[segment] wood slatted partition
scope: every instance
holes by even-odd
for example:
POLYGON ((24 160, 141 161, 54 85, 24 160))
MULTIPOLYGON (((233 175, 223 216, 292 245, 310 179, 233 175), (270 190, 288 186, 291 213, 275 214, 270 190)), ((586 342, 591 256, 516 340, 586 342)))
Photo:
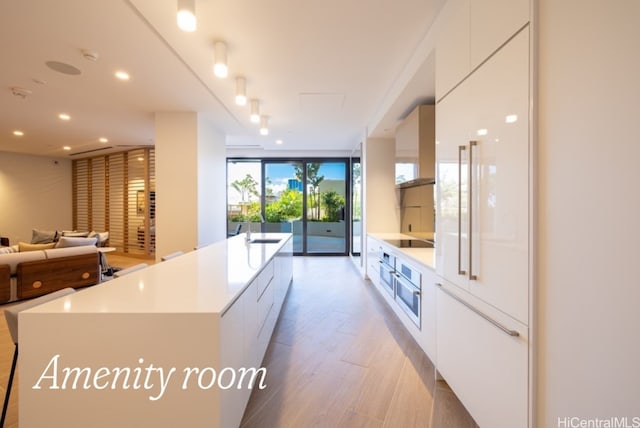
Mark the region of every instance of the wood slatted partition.
POLYGON ((73 226, 75 230, 103 232, 109 231, 109 246, 116 247, 118 252, 131 255, 150 256, 155 253, 155 154, 153 148, 144 148, 97 157, 74 160, 72 173, 73 197, 73 226))

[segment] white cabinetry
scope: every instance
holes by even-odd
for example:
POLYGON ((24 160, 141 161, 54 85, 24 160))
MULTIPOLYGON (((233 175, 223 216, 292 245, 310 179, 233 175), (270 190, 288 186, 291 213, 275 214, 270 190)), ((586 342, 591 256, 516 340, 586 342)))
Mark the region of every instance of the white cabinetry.
POLYGON ((367 274, 382 297, 396 314, 405 327, 427 355, 435 364, 436 358, 436 284, 440 280, 433 269, 415 260, 399 249, 375 238, 367 236, 367 244, 370 262, 367 268, 367 274), (398 303, 390 293, 388 288, 381 282, 379 271, 380 267, 378 262, 381 252, 389 254, 396 258, 395 263, 396 270, 400 270, 402 265, 409 266, 412 270, 420 273, 421 279, 420 284, 421 288, 420 292, 421 300, 420 312, 421 316, 420 328, 414 322, 403 310, 398 303))
POLYGON ((437 229, 438 243, 436 257, 439 274, 448 280, 525 324, 528 324, 529 172, 529 34, 526 28, 438 104, 437 127, 437 165, 438 171, 437 229))
POLYGON ((436 45, 436 99, 439 100, 459 83, 529 21, 530 9, 529 0, 449 0, 444 6, 440 16, 441 23, 436 45))
POLYGON ((377 286, 380 286, 380 273, 379 268, 380 255, 382 251, 382 246, 381 242, 370 236, 366 237, 367 260, 366 273, 367 277, 377 286))
POLYGON ((437 234, 436 265, 439 273, 445 280, 437 290, 437 368, 480 426, 497 427, 525 427, 529 425, 528 379, 529 375, 529 220, 530 214, 529 199, 530 155, 529 132, 529 28, 527 25, 437 104, 436 127, 437 189, 436 220, 437 234))
POLYGON ((468 296, 463 296, 463 292, 443 280, 437 290, 437 349, 438 353, 437 368, 478 424, 482 427, 502 428, 528 427, 528 344, 527 327, 494 309, 468 296), (493 324, 489 319, 500 325, 493 324))
POLYGON ((469 0, 448 0, 440 13, 439 19, 442 23, 441 30, 438 34, 436 45, 435 82, 436 86, 436 100, 440 99, 466 76, 470 71, 469 58, 469 0))
POLYGON ((529 0, 472 0, 470 4, 469 23, 470 27, 469 38, 470 69, 473 70, 485 60, 513 35, 525 25, 529 20, 530 9, 529 0))

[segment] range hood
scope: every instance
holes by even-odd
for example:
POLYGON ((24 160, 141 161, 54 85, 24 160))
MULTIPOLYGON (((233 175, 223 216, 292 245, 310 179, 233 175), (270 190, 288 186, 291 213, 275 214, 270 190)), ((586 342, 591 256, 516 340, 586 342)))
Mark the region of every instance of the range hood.
POLYGON ((405 163, 415 165, 416 175, 396 184, 398 188, 403 188, 435 184, 435 105, 419 105, 396 127, 396 163, 405 163))

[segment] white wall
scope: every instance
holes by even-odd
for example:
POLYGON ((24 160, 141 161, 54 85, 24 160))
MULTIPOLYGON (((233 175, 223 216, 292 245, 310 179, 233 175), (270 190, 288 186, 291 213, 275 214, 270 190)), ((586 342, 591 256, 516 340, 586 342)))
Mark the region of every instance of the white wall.
POLYGON ((539 136, 538 140, 539 172, 537 300, 538 304, 537 392, 538 426, 558 426, 558 417, 603 418, 618 416, 640 416, 640 281, 637 271, 640 261, 640 192, 638 188, 640 145, 638 134, 640 87, 640 2, 633 0, 602 1, 598 0, 539 0, 539 136))
POLYGON ((155 122, 156 214, 156 259, 158 260, 165 255, 178 251, 190 252, 197 244, 198 193, 197 182, 198 175, 197 152, 198 148, 197 139, 197 112, 171 112, 169 113, 156 113, 155 122))
POLYGON ((223 134, 219 132, 203 114, 199 114, 198 121, 198 236, 197 246, 201 246, 224 239, 227 235, 226 218, 226 158, 225 139, 223 134))
POLYGON ((52 230, 72 229, 72 184, 71 161, 66 159, 41 157, 5 152, 0 152, 0 235, 10 238, 12 244, 16 244, 20 241, 30 242, 33 228, 52 230))
POLYGON ((399 207, 395 185, 395 139, 379 139, 367 138, 363 147, 362 164, 364 180, 363 191, 365 195, 364 199, 366 223, 366 233, 377 232, 400 232, 399 207))
POLYGON ((187 112, 156 113, 155 129, 156 133, 156 228, 156 259, 177 251, 187 252, 198 246, 208 244, 226 238, 226 163, 224 135, 217 131, 203 113, 187 112))

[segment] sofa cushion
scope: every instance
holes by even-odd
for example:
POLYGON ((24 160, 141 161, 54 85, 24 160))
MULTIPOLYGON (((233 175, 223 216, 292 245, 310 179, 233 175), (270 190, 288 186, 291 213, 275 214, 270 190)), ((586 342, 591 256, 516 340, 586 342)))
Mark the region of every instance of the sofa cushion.
POLYGON ((57 241, 58 231, 52 231, 37 229, 32 229, 32 235, 31 244, 45 244, 57 241))
POLYGON ((19 247, 16 243, 16 245, 5 247, 0 248, 0 254, 4 254, 15 253, 19 252, 19 247))
POLYGON ((40 244, 36 244, 21 242, 18 243, 19 252, 36 251, 48 249, 51 249, 55 247, 56 243, 53 242, 40 244))
POLYGON ((97 238, 74 237, 62 236, 56 244, 55 248, 63 248, 81 246, 89 246, 87 245, 96 246, 97 238))
POLYGON ((46 250, 44 251, 46 259, 49 259, 87 254, 96 253, 98 252, 97 248, 93 245, 83 245, 85 246, 80 246, 61 248, 57 248, 46 250))
MULTIPOLYGON (((12 275, 15 275, 17 266, 20 263, 28 261, 45 260, 46 258, 45 251, 28 251, 28 252, 5 254, 0 254, 0 265, 6 264, 10 266, 12 275)), ((52 250, 45 250, 48 251, 54 251, 52 250)))

